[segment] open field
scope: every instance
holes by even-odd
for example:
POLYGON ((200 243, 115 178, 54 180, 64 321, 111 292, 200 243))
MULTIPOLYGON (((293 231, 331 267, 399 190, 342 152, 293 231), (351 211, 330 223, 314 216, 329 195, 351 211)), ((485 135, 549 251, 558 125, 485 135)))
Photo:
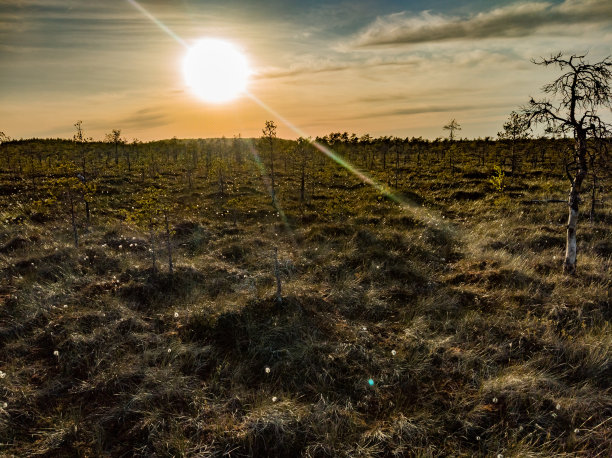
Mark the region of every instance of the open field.
POLYGON ((609 182, 599 181, 595 219, 589 222, 587 185, 578 230, 578 272, 574 277, 562 274, 567 204, 541 201, 566 198, 569 186, 557 153, 563 142, 522 142, 521 161, 512 177, 506 147, 498 142, 416 142, 400 146, 331 144, 333 149, 381 183, 378 190, 315 150, 296 154, 296 142, 276 140, 275 179, 276 205, 272 205, 267 151, 263 141, 172 142, 128 146, 48 141, 3 143, 0 184, 0 453, 6 456, 363 456, 610 456, 612 452, 612 207, 609 182), (507 161, 504 191, 492 187, 493 165, 507 161), (61 180, 83 171, 90 189, 80 190, 61 180), (276 297, 276 276, 282 281, 282 302, 276 297), (173 274, 168 271, 168 246, 172 246, 173 274), (84 201, 90 202, 91 218, 86 221, 84 201), (305 200, 299 199, 303 167, 305 200))

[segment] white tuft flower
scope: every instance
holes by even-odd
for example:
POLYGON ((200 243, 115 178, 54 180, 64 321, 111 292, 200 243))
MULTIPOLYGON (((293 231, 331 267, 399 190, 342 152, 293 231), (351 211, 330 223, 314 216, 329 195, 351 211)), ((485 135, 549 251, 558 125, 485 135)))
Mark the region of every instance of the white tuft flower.
POLYGON ((496 397, 495 396, 492 400, 493 403, 497 403, 498 402, 498 398, 496 397))
POLYGON ((268 374, 269 374, 271 370, 270 367, 265 367, 265 373, 268 374))
POLYGON ((168 348, 167 351, 169 353, 171 353, 172 349, 170 348, 168 348))
POLYGON ((561 408, 561 406, 558 402, 556 405, 556 410, 560 410, 561 408))
POLYGON ((179 313, 178 312, 174 312, 174 318, 178 318, 179 317, 179 313))
POLYGON ((123 247, 123 245, 119 245, 118 248, 120 251, 123 247))
POLYGON ((63 308, 68 308, 68 306, 69 305, 65 304, 64 303, 63 308))
POLYGON ((574 428, 574 433, 577 434, 579 433, 579 429, 577 427, 575 430, 574 428))
POLYGON ((272 398, 272 402, 277 402, 278 398, 275 396, 273 397, 272 398))
POLYGON ((480 436, 476 436, 476 440, 479 441, 481 440, 481 437, 480 436))
POLYGON ((0 371, 0 379, 4 378, 6 377, 6 373, 2 371, 0 371))
POLYGON ((59 351, 57 350, 56 349, 53 353, 54 356, 59 357, 59 351))
POLYGON ((397 353, 395 349, 394 348, 391 352, 391 353, 394 357, 397 353))

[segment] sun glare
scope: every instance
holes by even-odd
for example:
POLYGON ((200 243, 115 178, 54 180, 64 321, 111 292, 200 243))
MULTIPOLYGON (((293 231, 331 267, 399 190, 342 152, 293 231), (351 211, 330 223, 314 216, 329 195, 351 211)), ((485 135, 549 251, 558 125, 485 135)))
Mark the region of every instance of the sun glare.
POLYGON ((249 77, 251 72, 246 58, 233 44, 222 40, 209 38, 199 40, 194 46, 189 49, 183 60, 183 71, 186 83, 200 99, 210 103, 223 103, 233 100, 246 90, 249 77))

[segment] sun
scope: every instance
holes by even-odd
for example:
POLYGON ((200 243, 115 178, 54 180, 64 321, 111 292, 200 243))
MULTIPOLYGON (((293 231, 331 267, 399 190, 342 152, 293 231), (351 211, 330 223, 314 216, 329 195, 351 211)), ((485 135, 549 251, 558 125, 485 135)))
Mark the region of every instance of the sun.
POLYGON ((247 60, 243 53, 230 43, 221 39, 206 38, 200 40, 189 49, 183 60, 183 73, 186 82, 197 96, 206 102, 219 104, 231 101, 245 92, 251 71, 247 60))

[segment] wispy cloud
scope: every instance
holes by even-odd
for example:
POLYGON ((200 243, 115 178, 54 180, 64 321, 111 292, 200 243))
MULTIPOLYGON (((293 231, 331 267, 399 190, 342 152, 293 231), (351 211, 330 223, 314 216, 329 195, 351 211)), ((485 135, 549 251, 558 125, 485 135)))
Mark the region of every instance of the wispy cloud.
POLYGON ((350 46, 359 47, 423 43, 444 41, 512 37, 522 37, 534 34, 548 27, 590 23, 595 24, 609 24, 612 16, 612 0, 566 0, 560 4, 554 4, 550 2, 521 2, 466 17, 451 16, 436 14, 426 11, 414 16, 407 12, 397 13, 378 18, 350 41, 350 46))
POLYGON ((109 131, 114 128, 129 129, 140 128, 138 129, 166 126, 172 122, 172 118, 165 111, 163 107, 147 107, 135 111, 122 117, 113 119, 100 119, 87 123, 87 127, 96 130, 102 130, 109 131))
POLYGON ((314 74, 336 72, 354 69, 362 70, 367 68, 390 67, 396 67, 415 66, 421 63, 423 59, 416 57, 408 58, 389 58, 387 59, 375 58, 362 61, 340 61, 336 62, 322 61, 314 61, 307 63, 299 63, 287 68, 268 68, 260 70, 254 77, 256 79, 269 79, 282 78, 305 75, 309 76, 314 74))
POLYGON ((375 112, 363 113, 347 118, 348 119, 364 119, 391 116, 404 116, 425 114, 432 113, 453 113, 464 112, 474 110, 480 110, 492 108, 506 107, 506 104, 489 104, 485 105, 481 104, 467 104, 465 105, 449 104, 447 105, 424 105, 402 108, 394 108, 375 112))

